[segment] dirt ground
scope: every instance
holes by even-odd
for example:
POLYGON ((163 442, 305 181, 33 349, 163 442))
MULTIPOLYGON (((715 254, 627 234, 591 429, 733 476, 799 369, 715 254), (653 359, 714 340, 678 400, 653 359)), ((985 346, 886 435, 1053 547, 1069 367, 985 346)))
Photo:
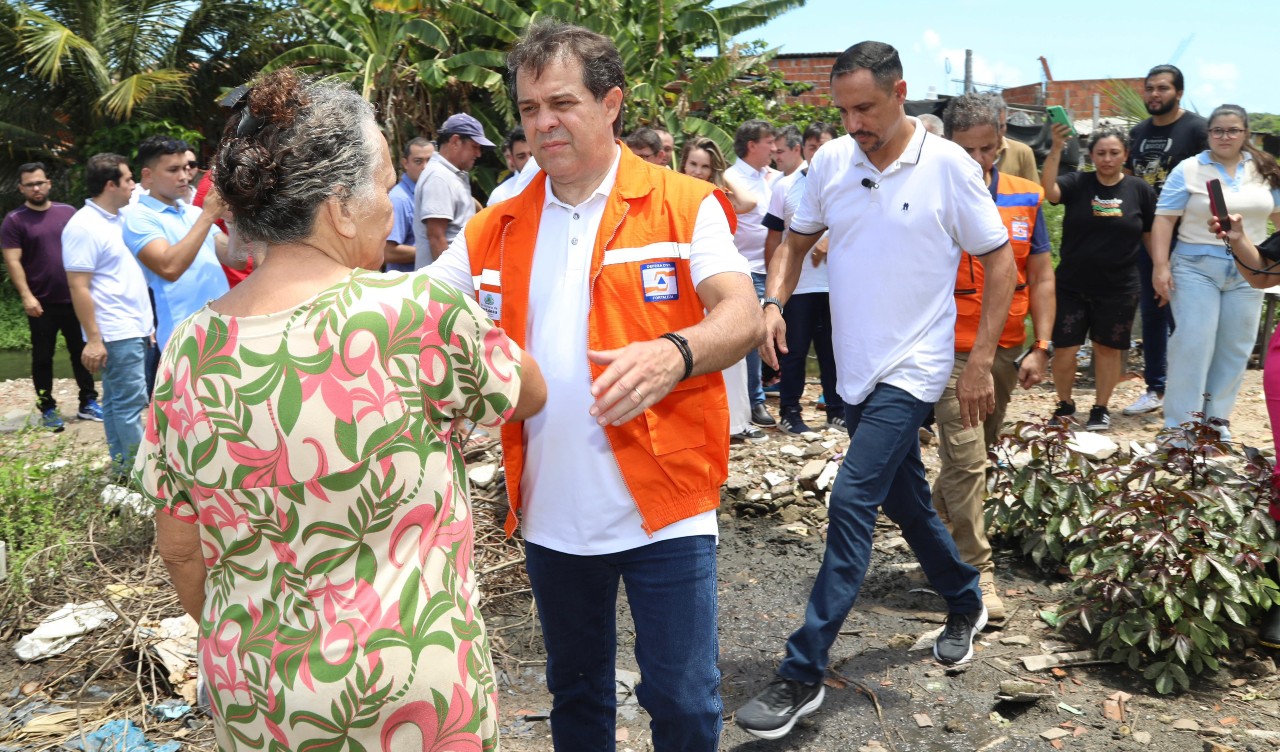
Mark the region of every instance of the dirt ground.
MULTIPOLYGON (((914 559, 888 519, 880 518, 870 569, 860 599, 834 646, 824 705, 784 739, 768 743, 745 734, 732 722, 732 712, 766 684, 781 657, 787 636, 799 623, 824 547, 822 511, 810 510, 802 516, 744 517, 722 507, 719 560, 720 639, 726 726, 720 749, 744 752, 835 751, 1036 750, 1270 750, 1280 745, 1280 676, 1266 656, 1249 651, 1230 656, 1221 674, 1196 681, 1192 691, 1178 696, 1156 696, 1139 677, 1106 664, 1070 667, 1060 675, 1024 671, 1019 658, 1053 651, 1063 641, 1036 614, 1059 599, 1066 580, 1046 575, 996 540, 997 583, 1011 613, 1002 629, 985 631, 973 662, 945 671, 927 650, 910 650, 919 636, 938 627, 945 615, 942 601, 925 588, 914 559), (1050 695, 1033 704, 1002 703, 995 698, 1000 681, 1026 678, 1050 695), (1103 700, 1119 691, 1130 693, 1123 722, 1103 717, 1103 700), (1053 743, 1043 735, 1067 732, 1053 743)), ((510 580, 514 569, 506 566, 491 579, 507 578, 492 613, 486 613, 499 670, 503 749, 522 752, 551 750, 547 713, 551 704, 542 673, 545 658, 527 590, 510 580)), ((637 679, 633 633, 624 601, 620 606, 618 750, 652 750, 647 717, 629 691, 637 679)), ((1237 441, 1270 449, 1271 437, 1261 390, 1261 371, 1249 371, 1231 424, 1237 441)), ((1119 411, 1141 393, 1140 381, 1122 382, 1113 399, 1113 440, 1151 439, 1161 425, 1160 414, 1124 417, 1119 411)), ((776 460, 794 439, 773 431, 765 444, 733 449, 731 474, 751 473, 763 453, 776 460)), ((1047 416, 1055 402, 1049 385, 1015 396, 1008 420, 1047 416)), ((31 404, 29 382, 0 382, 0 416, 31 404)), ((102 443, 101 425, 68 419, 68 435, 91 446, 102 443)), ((1091 383, 1077 384, 1077 405, 1092 405, 1091 383)), ((931 475, 937 471, 937 451, 926 445, 924 453, 931 475)), ((59 381, 66 403, 74 403, 74 383, 59 381)), ((810 386, 806 417, 818 421, 810 386)), ((13 666, 7 650, 0 666, 13 666)), ((162 742, 163 731, 150 736, 162 742)))

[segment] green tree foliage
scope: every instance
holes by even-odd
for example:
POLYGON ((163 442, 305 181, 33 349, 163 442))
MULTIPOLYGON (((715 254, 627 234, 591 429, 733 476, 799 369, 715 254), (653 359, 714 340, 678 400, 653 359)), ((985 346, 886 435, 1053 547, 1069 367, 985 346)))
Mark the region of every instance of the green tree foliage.
POLYGON ((834 107, 809 105, 797 103, 784 103, 784 97, 796 97, 813 89, 812 84, 800 83, 796 84, 788 83, 781 72, 767 65, 767 57, 771 57, 764 49, 764 43, 757 41, 743 50, 756 59, 731 87, 721 87, 712 92, 695 113, 727 133, 732 133, 738 124, 753 118, 763 119, 778 125, 796 125, 802 132, 809 123, 820 121, 840 127, 839 113, 834 107))
MULTIPOLYGON (((0 181, 10 182, 15 164, 36 159, 49 163, 53 173, 90 155, 84 148, 96 133, 119 125, 168 119, 200 132, 216 132, 218 122, 216 100, 223 91, 247 79, 267 59, 268 39, 286 41, 291 32, 282 0, 227 2, 218 0, 38 0, 28 3, 0 0, 0 135, 9 147, 0 153, 0 181)), ((10 207, 17 196, 5 196, 10 207)))
POLYGON ((503 125, 512 119, 513 111, 502 74, 506 52, 530 18, 511 0, 430 1, 421 3, 376 2, 369 0, 335 3, 325 0, 303 0, 301 14, 311 41, 280 54, 265 66, 266 72, 291 65, 304 72, 329 76, 352 83, 377 108, 387 138, 394 145, 415 134, 433 134, 438 124, 455 112, 472 112, 492 134, 504 131, 503 125))

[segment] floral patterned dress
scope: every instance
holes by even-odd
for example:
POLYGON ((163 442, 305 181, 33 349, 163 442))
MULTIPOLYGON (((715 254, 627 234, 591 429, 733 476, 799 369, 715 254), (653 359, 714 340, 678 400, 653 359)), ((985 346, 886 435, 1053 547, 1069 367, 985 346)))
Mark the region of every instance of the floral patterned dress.
POLYGON ((497 748, 496 686, 472 568, 473 532, 458 425, 462 417, 490 427, 509 417, 519 392, 519 350, 473 301, 422 274, 358 272, 295 309, 263 316, 228 317, 204 308, 177 328, 165 352, 136 470, 137 481, 162 512, 198 525, 207 571, 198 660, 212 697, 218 744, 222 750, 414 750, 485 751, 497 748))

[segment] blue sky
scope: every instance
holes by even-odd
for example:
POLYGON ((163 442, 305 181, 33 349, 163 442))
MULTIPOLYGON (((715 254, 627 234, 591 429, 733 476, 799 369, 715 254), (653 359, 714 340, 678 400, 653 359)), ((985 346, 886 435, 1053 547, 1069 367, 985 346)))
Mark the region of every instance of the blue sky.
POLYGON ((1234 102, 1253 112, 1280 113, 1280 66, 1271 37, 1280 27, 1280 0, 1158 0, 1146 3, 1069 3, 1032 1, 1002 4, 989 0, 913 1, 809 0, 805 6, 741 37, 745 41, 760 39, 787 52, 841 51, 856 42, 872 39, 892 44, 900 51, 911 98, 922 98, 931 84, 942 94, 958 93, 961 85, 950 81, 963 78, 965 48, 974 50, 974 81, 1011 87, 1040 81, 1041 68, 1037 58, 1044 55, 1056 80, 1141 76, 1154 65, 1173 61, 1187 76, 1183 105, 1205 114, 1222 102, 1234 102), (951 74, 945 73, 945 61, 950 60, 951 74), (1226 14, 1214 19, 1213 8, 1226 14))

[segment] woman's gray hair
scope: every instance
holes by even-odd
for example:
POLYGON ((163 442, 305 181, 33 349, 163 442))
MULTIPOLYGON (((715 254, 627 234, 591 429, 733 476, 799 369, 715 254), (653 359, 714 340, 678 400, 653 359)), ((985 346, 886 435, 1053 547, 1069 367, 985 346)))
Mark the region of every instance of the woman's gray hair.
POLYGON ((346 84, 300 79, 292 69, 269 73, 247 92, 248 103, 229 119, 214 162, 214 183, 234 215, 234 223, 243 240, 277 244, 301 241, 312 234, 317 209, 332 196, 345 203, 369 199, 377 188, 372 179, 380 148, 373 107, 346 84))

